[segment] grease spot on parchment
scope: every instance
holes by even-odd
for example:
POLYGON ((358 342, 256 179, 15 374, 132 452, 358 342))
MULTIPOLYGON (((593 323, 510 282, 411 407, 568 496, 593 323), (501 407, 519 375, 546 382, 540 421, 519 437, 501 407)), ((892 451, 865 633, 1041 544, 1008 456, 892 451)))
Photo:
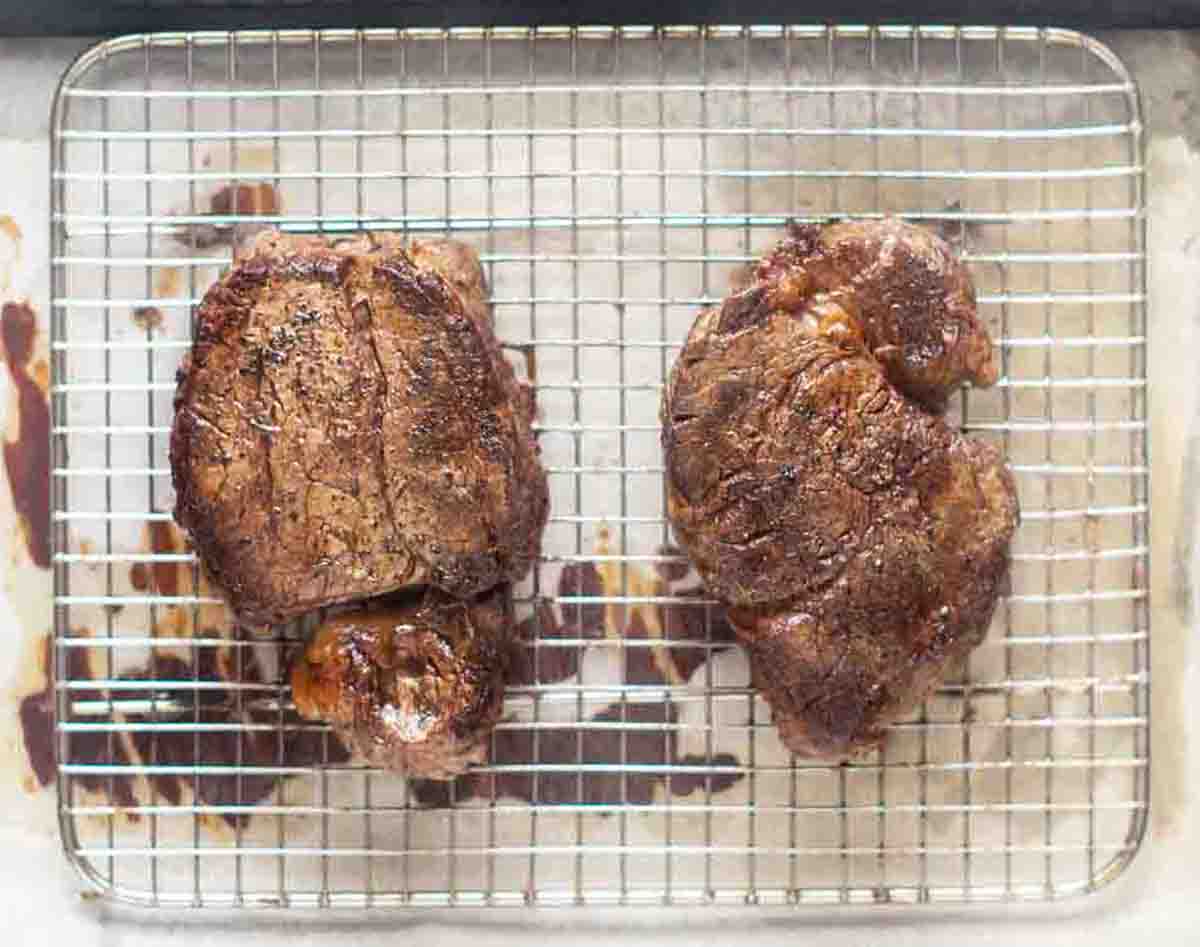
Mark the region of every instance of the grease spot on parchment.
POLYGON ((38 568, 50 568, 49 506, 50 473, 49 466, 50 413, 44 385, 39 380, 36 367, 30 371, 37 331, 36 314, 28 302, 9 302, 4 304, 0 318, 0 337, 15 397, 15 411, 11 407, 4 446, 4 460, 19 531, 23 537, 29 557, 38 568))
POLYGON ((23 245, 23 234, 20 227, 12 216, 8 214, 0 214, 0 290, 6 290, 12 287, 13 272, 21 260, 23 245))

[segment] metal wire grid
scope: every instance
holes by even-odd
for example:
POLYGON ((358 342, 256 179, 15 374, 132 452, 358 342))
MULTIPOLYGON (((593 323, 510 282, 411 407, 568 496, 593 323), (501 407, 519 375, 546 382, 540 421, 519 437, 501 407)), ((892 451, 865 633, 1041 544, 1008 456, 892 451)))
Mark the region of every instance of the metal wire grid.
POLYGON ((1146 821, 1148 780, 1146 347, 1141 132, 1134 84, 1110 52, 1089 38, 1061 31, 924 28, 739 27, 177 34, 115 39, 88 52, 65 77, 54 115, 52 365, 59 797, 66 851, 88 880, 114 897, 146 904, 405 905, 791 903, 1045 899, 1091 890, 1117 875, 1136 850, 1146 821), (962 245, 1003 358, 1003 380, 991 392, 963 392, 957 414, 963 429, 1003 443, 1017 475, 1025 516, 1015 546, 1013 583, 987 643, 920 713, 898 726, 883 753, 837 768, 785 754, 736 650, 715 639, 707 606, 702 637, 674 642, 542 630, 534 656, 575 653, 576 675, 512 689, 502 730, 528 736, 528 755, 484 768, 496 779, 524 777, 524 793, 489 792, 426 807, 399 778, 332 759, 326 734, 315 757, 290 759, 285 662, 303 627, 250 636, 236 629, 201 583, 191 553, 146 544, 172 504, 166 448, 174 370, 190 339, 189 311, 230 254, 227 242, 210 247, 213 228, 263 224, 333 233, 368 228, 459 234, 482 250, 501 336, 536 363, 542 445, 554 501, 543 556, 522 601, 549 597, 562 614, 694 605, 673 587, 646 586, 647 569, 671 564, 656 441, 660 385, 698 307, 723 295, 729 274, 777 239, 787 219, 889 213, 926 222, 962 245), (706 657, 687 681, 631 682, 621 669, 640 648, 706 657), (205 204, 218 187, 275 186, 283 207, 213 209, 205 204), (602 594, 555 585, 564 566, 589 561, 605 576, 602 594), (138 591, 127 569, 179 571, 178 578, 138 591), (232 655, 222 679, 200 674, 204 654, 232 655), (131 309, 159 309, 163 324, 130 323, 131 309), (276 750, 265 762, 251 751, 262 733, 276 750), (232 712, 214 724, 203 709, 213 700, 232 712), (640 722, 645 707, 672 707, 672 715, 640 722), (223 796, 203 788, 228 777, 223 796))

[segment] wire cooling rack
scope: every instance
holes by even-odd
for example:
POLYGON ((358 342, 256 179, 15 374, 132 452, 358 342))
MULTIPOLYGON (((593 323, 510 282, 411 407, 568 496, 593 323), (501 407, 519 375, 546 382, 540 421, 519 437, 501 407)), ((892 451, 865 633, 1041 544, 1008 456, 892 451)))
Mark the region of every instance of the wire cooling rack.
POLYGON ((1136 851, 1147 818, 1148 770, 1146 342, 1141 131, 1134 83, 1109 50, 1077 33, 1015 29, 740 27, 161 34, 115 39, 85 53, 64 79, 55 111, 53 158, 53 494, 59 791, 65 850, 87 879, 114 898, 157 905, 761 904, 1048 899, 1091 890, 1117 875, 1136 851), (480 249, 490 280, 499 334, 538 390, 540 438, 554 504, 542 561, 519 595, 530 660, 510 691, 489 766, 450 786, 406 781, 356 764, 324 729, 294 716, 285 671, 308 626, 237 629, 174 528, 167 451, 174 373, 189 344, 191 310, 244 234, 265 225, 333 233, 372 228, 461 237, 480 249), (786 754, 722 619, 671 546, 664 511, 657 411, 662 381, 699 307, 723 295, 731 276, 780 237, 788 218, 900 214, 941 231, 968 259, 1004 369, 995 389, 964 392, 952 415, 965 430, 1004 446, 1016 474, 1025 515, 1014 545, 1013 581, 985 645, 873 756, 839 767, 786 754))

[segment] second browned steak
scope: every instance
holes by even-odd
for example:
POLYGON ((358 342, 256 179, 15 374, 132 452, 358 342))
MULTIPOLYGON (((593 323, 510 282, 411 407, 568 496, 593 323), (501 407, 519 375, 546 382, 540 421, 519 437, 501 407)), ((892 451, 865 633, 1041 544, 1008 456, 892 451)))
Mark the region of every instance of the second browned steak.
POLYGON ((886 725, 921 701, 954 663, 982 640, 1007 573, 1009 543, 1019 518, 1014 481, 997 449, 959 434, 932 411, 961 380, 994 381, 989 338, 975 317, 970 286, 940 240, 909 225, 887 222, 802 229, 765 258, 750 286, 698 317, 672 373, 662 404, 670 518, 676 534, 712 593, 731 605, 730 620, 749 651, 754 679, 772 705, 783 741, 797 753, 847 756, 878 745, 886 725), (905 286, 910 286, 913 306, 905 307, 905 286))
POLYGON ((530 402, 504 359, 489 321, 482 273, 473 250, 454 242, 416 243, 407 248, 391 235, 364 236, 340 243, 263 232, 203 300, 191 357, 180 373, 170 451, 178 520, 190 533, 204 565, 242 619, 256 623, 282 620, 322 606, 426 583, 463 598, 524 575, 537 553, 548 507, 547 484, 531 431, 530 402))

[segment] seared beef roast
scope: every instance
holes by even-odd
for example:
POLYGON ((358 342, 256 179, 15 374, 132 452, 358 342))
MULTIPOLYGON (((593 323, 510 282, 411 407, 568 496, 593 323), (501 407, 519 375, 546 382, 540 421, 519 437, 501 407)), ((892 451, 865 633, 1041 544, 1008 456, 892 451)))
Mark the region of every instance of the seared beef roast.
POLYGON ((514 645, 509 588, 500 586, 471 600, 458 600, 432 588, 407 591, 400 600, 376 609, 347 612, 320 625, 301 659, 292 669, 292 690, 297 709, 303 716, 328 720, 342 740, 368 763, 427 778, 452 779, 472 764, 485 762, 490 733, 501 712, 505 677, 514 645))
POLYGON ((755 682, 772 705, 782 739, 794 752, 836 758, 878 746, 886 726, 932 692, 950 665, 982 640, 1009 569, 1009 543, 1019 519, 1014 480, 996 448, 962 435, 935 413, 963 380, 985 385, 996 380, 990 338, 975 316, 971 281, 942 240, 909 224, 887 221, 800 226, 760 263, 749 286, 697 318, 664 392, 663 425, 670 517, 677 536, 711 591, 730 606, 730 619, 749 652, 755 682))
POLYGON ((536 555, 548 508, 547 482, 531 432, 530 399, 503 358, 491 325, 482 271, 472 249, 452 241, 414 242, 406 247, 393 234, 364 235, 340 242, 264 231, 207 294, 199 310, 193 349, 179 376, 170 452, 179 523, 189 531, 203 564, 243 621, 281 621, 322 606, 428 583, 454 596, 469 597, 524 575, 536 555))

